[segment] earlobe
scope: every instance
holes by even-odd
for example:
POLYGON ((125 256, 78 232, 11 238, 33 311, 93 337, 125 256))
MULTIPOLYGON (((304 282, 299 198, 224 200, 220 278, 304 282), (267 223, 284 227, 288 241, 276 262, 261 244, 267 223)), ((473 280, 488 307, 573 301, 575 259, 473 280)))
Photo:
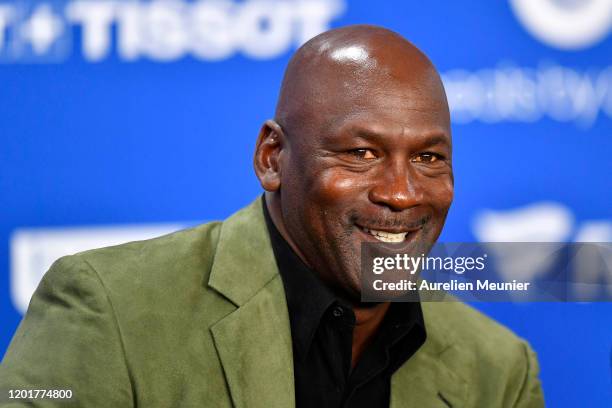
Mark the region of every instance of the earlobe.
POLYGON ((254 168, 257 176, 264 190, 271 192, 278 191, 281 183, 280 179, 281 171, 280 155, 284 144, 284 135, 281 127, 273 120, 267 120, 263 125, 260 131, 257 141, 254 158, 254 168))

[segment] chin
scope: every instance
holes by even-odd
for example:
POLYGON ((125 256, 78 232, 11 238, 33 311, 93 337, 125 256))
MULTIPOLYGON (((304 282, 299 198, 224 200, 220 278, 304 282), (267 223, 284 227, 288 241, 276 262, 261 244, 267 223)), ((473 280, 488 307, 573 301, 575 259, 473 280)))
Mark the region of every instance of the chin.
POLYGON ((349 290, 344 290, 341 297, 348 302, 354 307, 365 309, 373 308, 381 304, 383 302, 363 302, 361 296, 361 285, 357 288, 352 288, 349 290))
POLYGON ((357 304, 361 302, 361 283, 360 274, 356 275, 351 274, 347 278, 345 282, 340 282, 340 287, 338 293, 342 298, 348 301, 352 304, 357 304))

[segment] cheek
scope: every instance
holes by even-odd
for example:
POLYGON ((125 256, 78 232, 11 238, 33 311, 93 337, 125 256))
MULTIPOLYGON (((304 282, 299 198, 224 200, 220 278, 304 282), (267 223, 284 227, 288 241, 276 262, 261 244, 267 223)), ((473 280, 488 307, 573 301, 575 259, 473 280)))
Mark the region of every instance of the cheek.
POLYGON ((335 169, 325 169, 314 176, 310 183, 310 191, 314 199, 321 203, 328 205, 349 205, 357 200, 362 196, 364 191, 366 191, 366 187, 362 177, 357 177, 335 169))
POLYGON ((428 190, 429 200, 434 208, 438 209, 440 211, 447 211, 452 203, 454 195, 454 190, 453 183, 451 178, 446 178, 438 180, 436 183, 431 184, 428 190))

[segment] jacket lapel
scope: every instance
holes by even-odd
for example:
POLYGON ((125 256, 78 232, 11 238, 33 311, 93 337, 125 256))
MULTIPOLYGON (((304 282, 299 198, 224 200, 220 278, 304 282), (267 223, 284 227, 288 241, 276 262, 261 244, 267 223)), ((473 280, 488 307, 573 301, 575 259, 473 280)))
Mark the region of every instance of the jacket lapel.
POLYGON ((211 330, 235 407, 291 407, 295 406, 292 346, 289 320, 284 291, 269 239, 262 210, 262 200, 258 199, 248 207, 238 212, 223 223, 208 284, 232 302, 238 308, 212 326, 211 330))

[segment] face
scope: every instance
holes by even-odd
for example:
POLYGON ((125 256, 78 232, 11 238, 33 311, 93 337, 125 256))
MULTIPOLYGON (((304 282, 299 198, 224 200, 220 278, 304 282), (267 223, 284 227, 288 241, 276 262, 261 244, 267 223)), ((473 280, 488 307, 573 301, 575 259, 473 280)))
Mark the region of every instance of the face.
POLYGON ((331 287, 351 301, 358 302, 361 290, 360 273, 360 255, 362 242, 403 242, 406 246, 428 251, 441 232, 453 195, 450 130, 448 108, 444 97, 430 91, 427 84, 416 86, 386 79, 381 83, 370 84, 367 89, 376 91, 367 93, 340 91, 326 94, 325 105, 308 116, 303 126, 288 126, 282 129, 285 141, 278 158, 280 185, 277 192, 283 226, 289 239, 304 260, 331 287))

